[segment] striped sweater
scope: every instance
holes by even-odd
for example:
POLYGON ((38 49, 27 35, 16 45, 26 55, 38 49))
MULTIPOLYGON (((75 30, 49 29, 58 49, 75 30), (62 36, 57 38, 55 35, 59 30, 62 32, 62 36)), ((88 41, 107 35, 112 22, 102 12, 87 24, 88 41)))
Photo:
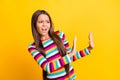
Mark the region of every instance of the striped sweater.
MULTIPOLYGON (((69 54, 66 54, 66 55, 62 57, 60 54, 60 52, 59 52, 57 47, 53 40, 50 38, 46 40, 41 40, 44 48, 45 54, 46 52, 46 57, 45 57, 36 49, 35 42, 34 42, 30 44, 29 43, 28 50, 38 64, 39 66, 40 64, 41 68, 47 72, 47 78, 50 80, 74 80, 76 77, 76 73, 75 75, 74 70, 72 66, 70 63, 77 60, 77 59, 81 59, 80 58, 85 56, 89 54, 89 52, 87 48, 84 48, 84 49, 77 52, 76 53, 73 57, 70 58, 68 55, 69 54), (68 79, 68 76, 66 74, 66 72, 64 66, 65 65, 67 64, 70 64, 69 67, 70 75, 68 79)), ((55 33, 61 38, 63 42, 66 49, 66 51, 67 53, 71 52, 72 49, 69 47, 69 43, 68 42, 65 38, 65 34, 61 31, 56 31, 55 33)))

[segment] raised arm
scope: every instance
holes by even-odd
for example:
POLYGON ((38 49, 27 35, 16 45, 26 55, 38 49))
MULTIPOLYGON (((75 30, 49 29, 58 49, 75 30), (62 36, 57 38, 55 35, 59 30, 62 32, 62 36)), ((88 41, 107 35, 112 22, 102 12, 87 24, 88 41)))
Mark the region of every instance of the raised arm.
POLYGON ((93 48, 94 47, 94 43, 92 38, 92 34, 90 31, 89 38, 89 46, 88 47, 83 49, 76 52, 76 36, 74 39, 73 43, 73 47, 71 48, 70 49, 68 40, 65 39, 65 34, 64 33, 60 33, 63 34, 63 39, 62 37, 64 45, 67 51, 67 53, 70 53, 68 54, 71 60, 74 61, 83 57, 90 54, 90 52, 93 48))

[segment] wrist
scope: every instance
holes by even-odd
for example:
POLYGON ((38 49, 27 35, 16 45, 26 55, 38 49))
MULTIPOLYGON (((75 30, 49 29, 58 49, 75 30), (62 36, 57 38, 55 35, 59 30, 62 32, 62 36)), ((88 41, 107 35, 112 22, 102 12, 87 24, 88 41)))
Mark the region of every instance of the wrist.
POLYGON ((87 48, 90 53, 91 51, 93 48, 92 49, 89 45, 87 48))

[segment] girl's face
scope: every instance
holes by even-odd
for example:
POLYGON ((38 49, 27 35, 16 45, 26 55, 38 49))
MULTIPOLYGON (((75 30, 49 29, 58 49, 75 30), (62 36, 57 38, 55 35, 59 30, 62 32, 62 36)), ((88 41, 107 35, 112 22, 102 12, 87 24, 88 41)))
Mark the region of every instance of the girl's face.
POLYGON ((48 33, 50 28, 50 24, 51 24, 48 16, 44 14, 40 14, 42 15, 39 15, 36 23, 37 30, 42 37, 48 37, 50 35, 48 33))

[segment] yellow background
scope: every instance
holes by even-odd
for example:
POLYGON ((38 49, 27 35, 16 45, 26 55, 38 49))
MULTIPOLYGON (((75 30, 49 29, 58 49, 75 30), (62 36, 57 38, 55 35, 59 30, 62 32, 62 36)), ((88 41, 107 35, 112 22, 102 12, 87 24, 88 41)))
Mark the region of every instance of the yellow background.
POLYGON ((1 0, 0 3, 0 80, 42 80, 42 74, 41 69, 37 64, 30 54, 29 54, 27 50, 28 44, 32 42, 33 40, 31 30, 31 17, 34 11, 38 9, 44 9, 49 12, 53 20, 55 26, 55 30, 61 30, 66 34, 66 38, 69 40, 70 46, 72 46, 73 39, 75 34, 77 37, 77 50, 79 50, 83 48, 88 46, 88 35, 90 31, 92 31, 95 44, 95 48, 92 50, 91 55, 85 57, 72 63, 74 67, 75 71, 77 75, 77 79, 75 80, 120 80, 120 47, 120 1, 118 0, 1 0))

